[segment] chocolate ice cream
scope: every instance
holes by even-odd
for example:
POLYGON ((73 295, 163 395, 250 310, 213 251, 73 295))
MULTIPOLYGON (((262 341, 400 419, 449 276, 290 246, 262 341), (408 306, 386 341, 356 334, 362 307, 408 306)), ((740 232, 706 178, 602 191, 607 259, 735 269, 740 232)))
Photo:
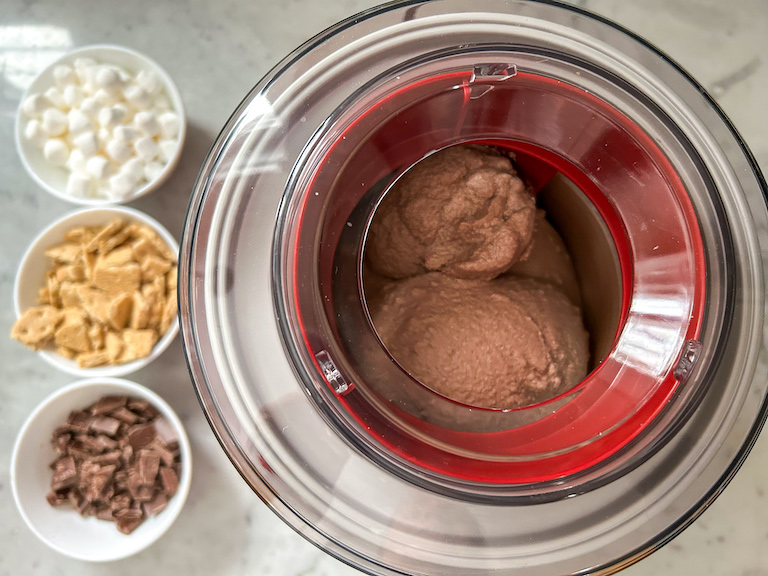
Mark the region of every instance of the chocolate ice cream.
POLYGON ((518 176, 509 158, 493 148, 482 146, 456 146, 434 153, 410 169, 384 198, 370 228, 367 255, 370 265, 376 272, 391 278, 404 278, 430 271, 440 271, 455 277, 466 278, 491 279, 505 271, 525 254, 529 248, 534 225, 535 204, 524 183, 518 176))
POLYGON ((438 273, 430 273, 391 284, 385 288, 381 305, 374 311, 373 320, 379 335, 392 356, 416 379, 445 396, 471 405, 504 409, 521 407, 553 397, 577 384, 586 374, 588 358, 588 336, 582 325, 579 309, 552 285, 534 280, 507 276, 489 282, 457 279, 438 273))

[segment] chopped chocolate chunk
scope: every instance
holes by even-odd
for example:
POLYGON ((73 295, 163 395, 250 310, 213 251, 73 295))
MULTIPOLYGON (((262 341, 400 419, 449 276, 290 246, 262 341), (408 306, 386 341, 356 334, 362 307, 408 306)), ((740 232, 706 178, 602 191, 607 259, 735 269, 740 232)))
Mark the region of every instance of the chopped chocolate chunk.
POLYGON ((147 450, 143 450, 139 453, 138 464, 138 470, 141 484, 145 486, 150 486, 154 484, 158 473, 160 462, 160 456, 152 451, 147 450))
POLYGON ((140 419, 138 415, 123 406, 111 413, 111 416, 127 424, 131 425, 137 423, 140 419))
POLYGON ((157 437, 161 440, 163 444, 167 446, 170 444, 178 442, 178 437, 175 428, 165 417, 161 416, 154 421, 154 426, 157 437))
POLYGON ((153 499, 147 502, 143 503, 142 507, 145 516, 149 517, 162 511, 167 505, 168 499, 164 493, 158 492, 153 499))
POLYGON ((96 440, 100 446, 102 451, 107 450, 111 451, 117 449, 118 445, 117 441, 102 434, 96 435, 96 440))
POLYGON ((54 463, 54 470, 51 482, 51 489, 56 492, 72 486, 76 485, 78 480, 78 473, 74 458, 67 456, 61 458, 54 463))
POLYGON ((101 416, 99 417, 95 417, 90 421, 89 429, 96 434, 104 434, 113 437, 117 434, 121 424, 120 420, 107 416, 101 416))
POLYGON ((109 452, 98 455, 90 458, 90 462, 101 465, 111 465, 115 467, 115 468, 122 465, 121 461, 122 453, 120 450, 114 450, 109 452))
POLYGON ((159 474, 163 489, 169 498, 174 495, 178 488, 178 477, 176 472, 172 469, 164 467, 160 469, 159 474))
POLYGON ((128 432, 128 440, 134 451, 136 452, 148 446, 156 437, 154 426, 152 424, 134 425, 128 432))
POLYGON ((158 416, 160 414, 147 400, 133 399, 127 403, 128 408, 139 415, 141 417, 146 420, 152 419, 158 416))
POLYGON ((115 512, 125 509, 130 508, 132 501, 132 497, 128 494, 119 494, 121 495, 114 496, 111 503, 111 509, 115 512))
POLYGON ((122 407, 126 406, 129 397, 123 396, 105 396, 91 406, 87 409, 91 414, 97 416, 113 412, 122 407))
POLYGON ((87 432, 91 416, 90 414, 84 411, 73 411, 69 416, 65 425, 70 432, 83 433, 87 432))
POLYGON ((141 486, 138 490, 135 499, 134 506, 136 502, 141 503, 147 502, 153 499, 155 492, 154 488, 151 486, 141 486))
POLYGON ((68 502, 84 516, 91 516, 115 522, 119 531, 128 534, 135 530, 146 517, 161 512, 178 489, 180 459, 177 434, 171 423, 146 401, 122 396, 107 396, 83 410, 71 412, 66 423, 54 430, 50 444, 59 457, 51 465, 52 472, 51 489, 45 498, 52 507, 68 502))
POLYGON ((51 491, 45 496, 49 504, 54 507, 65 503, 69 501, 68 497, 64 491, 51 491))
POLYGON ((151 445, 151 449, 160 457, 161 461, 165 466, 169 467, 173 464, 175 457, 174 453, 166 448, 159 442, 155 442, 151 445))

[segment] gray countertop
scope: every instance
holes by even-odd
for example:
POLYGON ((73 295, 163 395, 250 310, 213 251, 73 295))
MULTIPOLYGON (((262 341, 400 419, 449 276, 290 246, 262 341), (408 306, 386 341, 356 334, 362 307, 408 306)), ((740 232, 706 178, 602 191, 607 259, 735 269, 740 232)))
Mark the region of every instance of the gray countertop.
MULTIPOLYGON (((117 43, 142 50, 159 62, 176 81, 187 106, 189 132, 181 163, 169 182, 159 191, 132 204, 156 217, 179 238, 189 194, 201 162, 226 118, 256 81, 294 47, 332 23, 377 3, 370 0, 287 0, 281 3, 256 0, 183 1, 3 0, 0 12, 0 256, 0 330, 7 334, 13 321, 12 286, 20 256, 39 229, 72 207, 37 188, 23 169, 13 146, 13 120, 21 93, 39 70, 70 48, 95 43, 117 43)), ((135 557, 105 565, 86 564, 60 556, 38 541, 24 524, 13 503, 9 481, 9 465, 12 443, 24 419, 44 397, 73 378, 52 368, 14 342, 0 338, 0 576, 120 574, 146 574, 304 576, 358 574, 304 541, 268 510, 239 477, 219 447, 202 414, 190 383, 178 338, 157 362, 130 377, 152 388, 168 400, 185 422, 193 444, 195 471, 188 503, 174 526, 160 541, 135 557)), ((650 40, 689 70, 714 96, 743 135, 764 172, 768 172, 768 116, 765 103, 768 90, 768 2, 761 0, 716 1, 712 0, 582 0, 575 3, 618 22, 650 40)), ((682 574, 768 576, 768 438, 764 435, 731 485, 702 517, 670 544, 624 573, 633 576, 682 574)))

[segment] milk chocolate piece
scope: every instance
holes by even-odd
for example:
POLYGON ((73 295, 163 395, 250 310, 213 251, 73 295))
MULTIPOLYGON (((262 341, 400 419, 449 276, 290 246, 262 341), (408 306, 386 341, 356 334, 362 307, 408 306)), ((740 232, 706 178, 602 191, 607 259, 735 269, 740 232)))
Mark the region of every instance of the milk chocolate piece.
POLYGON ((116 435, 121 424, 120 420, 106 416, 100 416, 92 419, 89 427, 91 431, 100 434, 104 434, 113 437, 116 435))
POLYGON ((174 495, 178 488, 178 477, 176 472, 172 469, 164 467, 160 469, 159 474, 163 489, 169 498, 174 495))
POLYGON ((166 507, 168 502, 168 498, 162 492, 158 492, 153 499, 143 504, 142 507, 145 516, 149 517, 162 511, 166 507))
POLYGON ((157 437, 161 440, 164 445, 168 445, 178 441, 178 437, 175 429, 171 423, 163 416, 159 416, 153 423, 157 437))
POLYGON ((90 407, 88 411, 92 414, 97 416, 107 414, 114 412, 118 409, 125 406, 128 400, 127 396, 105 396, 90 407))
POLYGON ((151 451, 146 450, 142 450, 139 455, 138 466, 139 477, 142 485, 149 486, 153 485, 159 471, 160 459, 159 455, 151 451))
POLYGON ((128 439, 131 446, 135 452, 136 452, 150 445, 155 438, 156 434, 153 424, 146 424, 144 425, 137 425, 128 430, 128 439))
POLYGON ((51 487, 53 491, 60 491, 77 483, 78 479, 78 473, 74 458, 70 456, 66 456, 56 461, 51 483, 51 487))

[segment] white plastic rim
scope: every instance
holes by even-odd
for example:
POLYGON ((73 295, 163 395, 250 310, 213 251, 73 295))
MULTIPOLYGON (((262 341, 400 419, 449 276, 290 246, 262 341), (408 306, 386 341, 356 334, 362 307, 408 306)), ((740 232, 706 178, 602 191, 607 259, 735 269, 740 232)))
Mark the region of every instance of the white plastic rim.
MULTIPOLYGON (((45 285, 45 273, 50 267, 48 259, 44 254, 45 250, 64 241, 63 235, 74 227, 81 226, 105 225, 114 218, 121 217, 127 220, 146 225, 158 233, 171 250, 178 254, 180 245, 165 227, 152 217, 136 209, 120 206, 102 208, 86 208, 69 212, 46 227, 32 242, 23 255, 18 268, 14 288, 14 310, 18 319, 26 309, 37 305, 38 290, 45 285)), ((147 366, 164 352, 179 332, 179 322, 177 314, 168 330, 155 345, 149 356, 128 363, 88 368, 80 368, 74 360, 68 359, 51 350, 45 349, 38 351, 39 356, 48 363, 61 371, 80 377, 115 377, 128 375, 147 366)))
POLYGON ((187 124, 183 101, 177 87, 166 71, 156 62, 147 56, 133 49, 115 45, 99 44, 74 49, 50 64, 38 74, 21 97, 15 120, 15 143, 18 154, 26 171, 39 186, 54 196, 70 203, 91 206, 101 206, 126 203, 133 201, 156 190, 166 182, 177 166, 182 152, 186 135, 187 124), (118 200, 106 198, 78 198, 66 193, 66 184, 69 171, 64 168, 50 166, 42 155, 42 151, 24 138, 24 117, 21 105, 29 95, 43 91, 53 85, 53 70, 57 65, 73 63, 76 58, 89 57, 99 62, 118 65, 133 73, 143 70, 153 71, 161 80, 173 109, 179 116, 180 124, 176 151, 155 179, 146 183, 129 196, 118 200))
POLYGON ((192 472, 192 454, 188 437, 181 421, 169 404, 153 391, 132 381, 114 378, 92 378, 74 382, 56 391, 43 400, 27 418, 16 439, 11 456, 10 477, 13 497, 20 514, 31 531, 43 542, 57 552, 75 559, 92 562, 102 562, 118 560, 140 552, 155 542, 169 529, 183 508, 190 489, 192 472), (181 461, 181 470, 178 489, 162 512, 145 520, 133 533, 126 535, 119 532, 114 523, 100 520, 94 517, 84 518, 71 506, 51 507, 46 500, 51 476, 49 465, 56 458, 50 443, 53 430, 65 421, 70 411, 84 408, 106 395, 126 395, 147 400, 172 424, 178 436, 181 461))

